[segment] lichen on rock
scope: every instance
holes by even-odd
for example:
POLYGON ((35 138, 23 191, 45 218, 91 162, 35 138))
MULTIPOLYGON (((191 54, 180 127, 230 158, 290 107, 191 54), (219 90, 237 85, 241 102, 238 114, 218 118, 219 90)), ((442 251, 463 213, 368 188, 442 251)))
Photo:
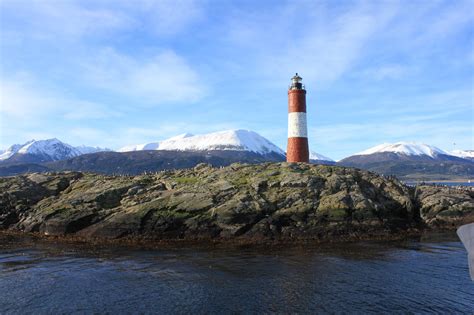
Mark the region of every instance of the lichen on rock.
POLYGON ((268 163, 252 165, 235 163, 227 167, 214 168, 206 164, 200 164, 193 168, 138 176, 108 176, 78 172, 35 174, 0 178, 0 229, 16 231, 37 232, 49 235, 76 235, 88 238, 112 238, 131 237, 151 239, 235 239, 266 240, 321 239, 358 235, 362 236, 380 233, 391 233, 429 227, 443 227, 452 228, 468 221, 474 221, 473 193, 467 190, 458 190, 427 186, 409 188, 393 178, 385 178, 373 173, 351 168, 293 163, 268 163))

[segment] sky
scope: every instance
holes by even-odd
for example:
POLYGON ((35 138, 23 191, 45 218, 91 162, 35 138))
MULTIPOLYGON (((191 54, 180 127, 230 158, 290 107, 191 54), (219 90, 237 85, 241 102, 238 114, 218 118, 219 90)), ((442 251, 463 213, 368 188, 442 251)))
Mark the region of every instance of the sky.
POLYGON ((187 132, 199 134, 230 129, 248 129, 258 132, 285 150, 287 134, 287 87, 296 71, 302 76, 307 92, 308 131, 310 150, 339 159, 384 142, 412 141, 430 144, 445 150, 474 148, 474 0, 466 1, 392 1, 386 0, 366 1, 190 0, 122 0, 0 0, 0 149, 6 149, 10 144, 55 137, 72 145, 92 145, 117 149, 126 145, 157 141, 187 132))

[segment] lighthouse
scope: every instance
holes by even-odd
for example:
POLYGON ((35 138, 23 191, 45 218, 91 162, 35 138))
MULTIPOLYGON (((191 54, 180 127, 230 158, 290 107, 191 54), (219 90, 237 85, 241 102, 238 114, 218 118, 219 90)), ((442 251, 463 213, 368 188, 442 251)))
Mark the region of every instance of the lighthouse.
POLYGON ((306 93, 305 86, 301 83, 302 79, 297 72, 294 77, 292 77, 288 92, 288 134, 287 157, 287 162, 309 162, 309 151, 307 133, 306 104, 306 93))

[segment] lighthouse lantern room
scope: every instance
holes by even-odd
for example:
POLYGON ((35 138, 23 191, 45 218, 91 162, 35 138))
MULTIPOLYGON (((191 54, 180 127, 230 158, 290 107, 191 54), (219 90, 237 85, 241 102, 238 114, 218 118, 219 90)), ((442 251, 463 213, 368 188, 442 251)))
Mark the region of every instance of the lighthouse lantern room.
POLYGON ((293 76, 291 80, 291 84, 289 88, 290 90, 295 89, 299 89, 304 90, 305 88, 303 84, 301 83, 302 79, 298 74, 297 72, 295 75, 296 76, 293 76))

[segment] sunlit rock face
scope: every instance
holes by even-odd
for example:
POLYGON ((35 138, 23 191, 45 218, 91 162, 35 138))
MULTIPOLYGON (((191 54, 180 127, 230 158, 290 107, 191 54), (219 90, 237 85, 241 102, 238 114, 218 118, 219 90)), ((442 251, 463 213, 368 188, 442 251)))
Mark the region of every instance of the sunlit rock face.
POLYGON ((200 164, 193 168, 136 176, 109 176, 76 172, 33 174, 0 179, 0 228, 15 231, 38 232, 48 235, 76 235, 88 238, 119 238, 124 237, 154 239, 243 239, 257 242, 263 240, 321 239, 370 237, 415 231, 428 227, 439 228, 454 228, 473 218, 473 192, 459 189, 455 194, 441 188, 426 186, 411 188, 404 185, 394 178, 386 178, 370 172, 344 167, 281 162, 250 165, 237 163, 226 167, 214 168, 207 164, 200 164))

